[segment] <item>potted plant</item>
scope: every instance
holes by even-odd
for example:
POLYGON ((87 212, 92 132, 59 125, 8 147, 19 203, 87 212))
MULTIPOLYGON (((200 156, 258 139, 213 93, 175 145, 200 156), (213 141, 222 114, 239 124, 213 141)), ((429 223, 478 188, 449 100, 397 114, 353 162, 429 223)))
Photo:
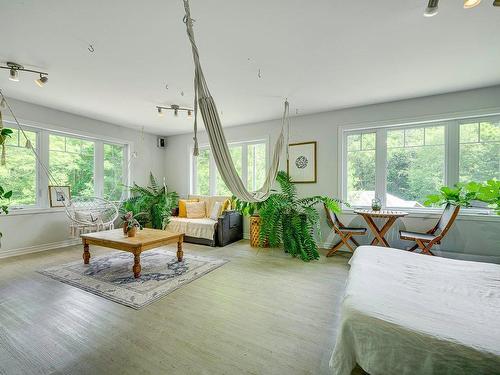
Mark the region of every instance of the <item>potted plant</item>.
POLYGON ((299 198, 295 186, 286 172, 279 171, 276 179, 281 191, 274 191, 266 201, 258 203, 249 203, 241 202, 235 206, 242 212, 251 215, 257 210, 260 218, 259 242, 261 246, 268 243, 270 247, 276 247, 283 246, 285 252, 306 261, 318 259, 319 255, 314 238, 314 231, 320 232, 320 215, 314 206, 320 203, 324 204, 335 213, 340 213, 340 200, 322 196, 315 196, 303 198, 299 198))
MULTIPOLYGON (((5 191, 5 190, 1 185, 0 188, 0 200, 8 200, 10 199, 12 195, 12 191, 5 191)), ((8 214, 8 205, 6 204, 1 204, 0 207, 0 213, 8 214)), ((0 234, 0 239, 1 239, 3 235, 1 231, 0 234)), ((1 243, 0 245, 1 247, 1 243)))
POLYGON ((136 216, 142 212, 141 216, 137 217, 142 226, 150 226, 156 229, 164 229, 169 222, 172 211, 178 204, 178 194, 175 192, 169 192, 166 185, 160 186, 152 173, 150 171, 150 179, 149 186, 145 187, 140 186, 134 183, 130 190, 133 196, 127 200, 122 205, 122 211, 130 211, 134 212, 136 216))
POLYGON ((124 233, 129 237, 135 237, 137 229, 137 228, 141 228, 141 226, 138 221, 134 216, 133 212, 130 211, 121 217, 124 223, 124 233))
POLYGON ((250 245, 253 247, 259 247, 257 246, 267 247, 267 243, 260 244, 260 222, 259 209, 263 204, 263 202, 244 202, 233 196, 232 199, 232 205, 236 211, 238 211, 244 216, 249 216, 249 221, 250 245))

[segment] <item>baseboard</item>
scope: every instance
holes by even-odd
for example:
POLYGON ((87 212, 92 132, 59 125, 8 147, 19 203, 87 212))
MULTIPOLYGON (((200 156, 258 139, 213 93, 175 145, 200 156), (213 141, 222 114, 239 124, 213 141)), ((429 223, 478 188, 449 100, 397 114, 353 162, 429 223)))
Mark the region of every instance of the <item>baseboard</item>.
POLYGON ((9 257, 22 255, 40 252, 58 248, 61 248, 69 246, 73 246, 81 243, 81 239, 77 238, 73 238, 75 239, 70 239, 57 242, 39 245, 22 248, 14 249, 3 251, 0 248, 0 259, 9 257))

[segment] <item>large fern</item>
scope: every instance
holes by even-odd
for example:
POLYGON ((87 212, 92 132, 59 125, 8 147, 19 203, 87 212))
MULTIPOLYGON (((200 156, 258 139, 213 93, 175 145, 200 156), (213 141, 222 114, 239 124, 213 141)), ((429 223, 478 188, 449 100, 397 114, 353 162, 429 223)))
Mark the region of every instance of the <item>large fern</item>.
MULTIPOLYGON (((286 172, 279 171, 276 179, 281 191, 274 191, 265 202, 259 204, 256 208, 261 218, 260 239, 261 244, 267 243, 272 247, 283 247, 286 252, 305 261, 318 259, 319 255, 314 238, 315 231, 320 236, 320 216, 315 206, 320 203, 324 204, 331 210, 336 213, 340 212, 340 200, 322 196, 315 196, 303 198, 298 198, 296 187, 286 172)), ((250 205, 239 202, 240 209, 250 205)))
POLYGON ((169 222, 172 210, 177 206, 179 195, 175 192, 169 192, 166 185, 160 186, 152 173, 150 172, 149 184, 146 188, 135 184, 129 189, 133 196, 121 204, 124 209, 135 213, 140 212, 145 213, 137 218, 141 225, 145 226, 147 225, 157 229, 164 229, 169 222))

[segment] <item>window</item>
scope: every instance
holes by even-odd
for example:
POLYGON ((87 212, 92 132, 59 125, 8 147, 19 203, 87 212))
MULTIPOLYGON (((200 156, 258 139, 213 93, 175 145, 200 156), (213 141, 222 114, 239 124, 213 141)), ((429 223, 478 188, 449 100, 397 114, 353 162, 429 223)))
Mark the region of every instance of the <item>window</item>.
POLYGON ((461 182, 472 181, 483 181, 494 178, 500 179, 500 121, 495 122, 481 122, 465 123, 460 125, 459 172, 459 179, 461 182))
POLYGON ((94 196, 94 142, 65 136, 51 134, 49 137, 49 169, 54 177, 58 184, 71 186, 71 196, 75 197, 82 196, 94 196))
MULTIPOLYGON (((258 190, 264 183, 267 167, 267 143, 264 141, 251 141, 234 143, 229 145, 230 151, 236 170, 249 190, 258 190)), ((209 195, 233 195, 223 181, 221 176, 217 169, 212 153, 209 147, 201 147, 197 158, 193 158, 193 174, 191 177, 191 190, 194 194, 209 195)))
POLYGON ((124 168, 125 154, 125 147, 122 145, 104 143, 103 148, 104 154, 103 158, 104 164, 104 188, 103 197, 108 200, 117 201, 122 198, 123 186, 125 179, 124 168))
POLYGON ((416 125, 400 126, 389 126, 360 130, 343 129, 342 187, 342 197, 353 206, 370 206, 375 195, 381 199, 385 207, 394 208, 422 208, 427 195, 435 193, 444 185, 451 186, 458 182, 478 181, 482 182, 493 178, 500 179, 500 118, 485 117, 478 119, 454 120, 416 125))
MULTIPOLYGON (((5 153, 5 165, 0 166, 0 185, 7 190, 12 190, 11 206, 28 206, 37 204, 37 163, 34 155, 32 151, 26 143, 24 136, 17 130, 13 129, 13 134, 6 140, 5 153)), ((35 132, 27 131, 25 132, 33 147, 37 148, 37 135, 35 132)))
POLYGON ((439 190, 445 182, 444 178, 445 168, 445 126, 434 126, 392 130, 387 131, 387 182, 386 207, 419 207, 426 200, 426 196, 439 190))
POLYGON ((23 208, 44 208, 49 206, 48 193, 49 178, 41 167, 30 147, 35 149, 39 157, 48 168, 57 183, 63 185, 70 185, 72 197, 85 196, 97 196, 112 200, 120 200, 124 191, 123 185, 128 182, 128 166, 126 160, 128 153, 128 145, 81 137, 60 132, 51 131, 29 126, 23 126, 29 141, 28 145, 23 135, 11 121, 4 120, 7 127, 13 130, 11 137, 7 139, 5 144, 6 156, 6 165, 0 165, 0 184, 7 190, 13 190, 13 195, 10 201, 10 206, 12 210, 23 208))

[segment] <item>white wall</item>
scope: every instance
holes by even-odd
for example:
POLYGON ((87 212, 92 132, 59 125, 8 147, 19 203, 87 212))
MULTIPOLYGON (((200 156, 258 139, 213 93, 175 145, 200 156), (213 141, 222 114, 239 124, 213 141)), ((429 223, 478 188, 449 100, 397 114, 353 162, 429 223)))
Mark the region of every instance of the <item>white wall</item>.
MULTIPOLYGON (((301 195, 312 195, 316 194, 338 196, 338 127, 359 124, 372 124, 378 122, 397 121, 403 123, 423 119, 449 118, 461 114, 473 114, 497 112, 500 106, 500 86, 488 88, 373 105, 303 116, 294 117, 292 121, 290 142, 311 141, 318 141, 318 176, 316 184, 298 184, 298 189, 301 195)), ((442 251, 454 252, 456 257, 460 254, 469 254, 500 257, 500 221, 496 218, 469 218, 462 215, 442 245, 442 251)), ((169 136, 166 157, 166 173, 168 185, 182 195, 189 195, 189 149, 192 144, 192 134, 169 136)), ((229 142, 269 137, 272 148, 280 129, 280 120, 258 123, 224 129, 229 142)), ((403 227, 410 229, 428 229, 436 222, 433 216, 424 218, 413 215, 398 223, 388 238, 396 246, 406 245, 398 241, 396 229, 403 227)), ((323 235, 319 242, 324 246, 331 244, 333 239, 324 219, 322 229, 323 235)), ((206 132, 198 135, 200 144, 208 144, 206 132)), ((344 216, 347 221, 359 219, 350 214, 344 216)), ((281 168, 286 170, 286 164, 282 162, 281 168)), ((254 107, 247 110, 256 110, 254 107)))
MULTIPOLYGON (((147 184, 150 170, 161 180, 165 175, 165 151, 156 147, 156 136, 127 128, 72 114, 16 100, 10 99, 9 102, 21 123, 45 126, 54 129, 66 130, 78 134, 86 134, 90 136, 112 138, 132 143, 131 151, 137 151, 137 157, 131 161, 131 181, 135 181, 140 184, 147 184)), ((37 211, 30 211, 27 215, 13 210, 10 215, 0 215, 0 229, 3 233, 2 244, 0 251, 0 257, 12 254, 53 247, 69 243, 70 238, 69 233, 68 221, 63 210, 48 209, 37 211)), ((7 121, 9 116, 3 115, 7 121)))

